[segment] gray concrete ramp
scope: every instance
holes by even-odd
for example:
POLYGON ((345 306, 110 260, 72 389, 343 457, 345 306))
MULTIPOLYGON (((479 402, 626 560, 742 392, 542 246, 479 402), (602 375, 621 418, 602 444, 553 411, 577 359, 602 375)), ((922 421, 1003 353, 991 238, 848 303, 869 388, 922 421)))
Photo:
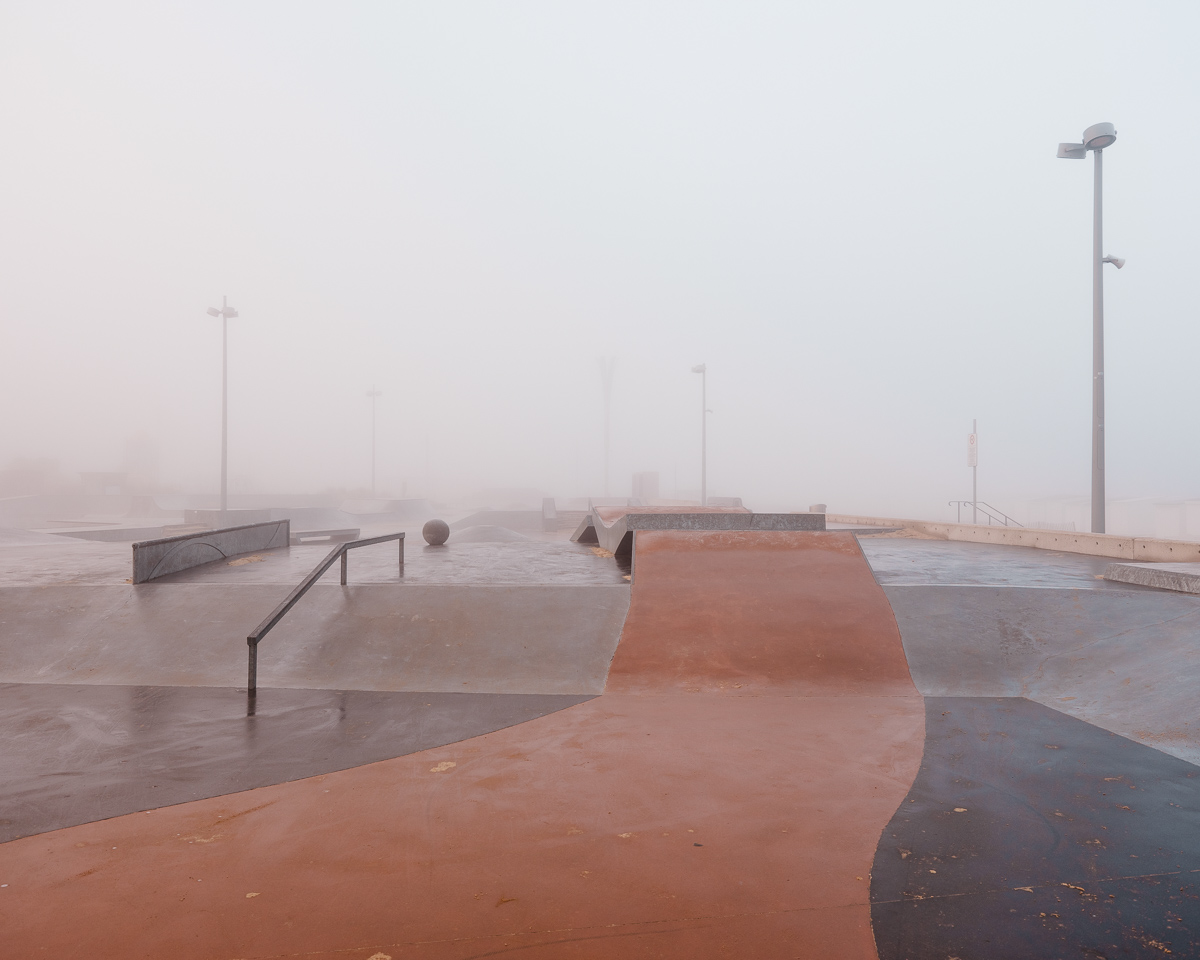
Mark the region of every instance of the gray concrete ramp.
MULTIPOLYGON (((259 646, 259 684, 264 686, 372 690, 563 694, 601 693, 629 602, 629 588, 617 585, 339 585, 322 583, 315 586, 259 646)), ((152 584, 143 585, 32 587, 9 587, 0 592, 4 620, 0 651, 0 682, 235 686, 245 686, 246 635, 283 597, 278 585, 152 584)))
POLYGON ((862 540, 863 546, 895 612, 914 682, 924 696, 1025 697, 1196 764, 1200 762, 1200 724, 1190 706, 1200 700, 1200 598, 1107 582, 1102 575, 1108 560, 1014 547, 934 542, 862 540))

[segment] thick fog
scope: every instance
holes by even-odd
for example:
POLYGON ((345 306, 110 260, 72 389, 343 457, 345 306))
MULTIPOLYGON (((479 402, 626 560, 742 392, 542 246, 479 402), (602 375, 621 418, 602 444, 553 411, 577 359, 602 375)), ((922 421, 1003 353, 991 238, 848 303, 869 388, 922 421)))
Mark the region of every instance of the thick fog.
POLYGON ((950 499, 971 497, 965 437, 979 419, 979 497, 1016 509, 1033 498, 1087 496, 1090 476, 1092 167, 1054 155, 1093 122, 1113 121, 1120 138, 1105 154, 1105 251, 1129 261, 1106 275, 1109 497, 1200 498, 1200 457, 1192 412, 1200 337, 1193 285, 1199 259, 1197 178, 1200 8, 1191 3, 856 3, 774 2, 70 3, 5 1, 0 7, 0 473, 51 461, 63 485, 87 471, 132 471, 149 491, 216 492, 220 466, 221 327, 206 311, 226 296, 241 315, 229 323, 229 493, 367 492, 371 485, 371 386, 377 387, 379 494, 469 499, 487 489, 520 488, 562 498, 604 495, 602 358, 613 358, 610 495, 628 497, 633 472, 658 471, 662 497, 699 497, 701 362, 708 366, 708 491, 762 509, 802 509, 819 500, 842 512, 946 518, 950 499))

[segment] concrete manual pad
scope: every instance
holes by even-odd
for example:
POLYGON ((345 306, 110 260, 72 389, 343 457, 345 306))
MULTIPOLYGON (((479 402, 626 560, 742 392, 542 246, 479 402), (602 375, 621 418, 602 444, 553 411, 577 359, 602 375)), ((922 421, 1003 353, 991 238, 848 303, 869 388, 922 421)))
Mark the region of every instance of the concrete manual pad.
POLYGON ((265 689, 255 699, 254 716, 248 716, 246 691, 223 688, 28 684, 0 686, 0 740, 3 744, 3 776, 0 780, 0 843, 24 836, 144 810, 322 774, 446 744, 522 722, 582 702, 578 696, 557 696, 265 689))
POLYGON ((1192 594, 1200 594, 1200 563, 1110 563, 1105 570, 1105 579, 1113 581, 1192 594))

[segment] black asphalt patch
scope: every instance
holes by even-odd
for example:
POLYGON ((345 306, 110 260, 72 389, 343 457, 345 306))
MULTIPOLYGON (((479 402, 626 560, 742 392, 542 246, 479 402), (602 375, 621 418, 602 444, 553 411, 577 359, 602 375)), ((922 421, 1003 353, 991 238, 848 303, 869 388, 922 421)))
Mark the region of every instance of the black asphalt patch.
POLYGON ((0 684, 0 842, 125 814, 314 776, 448 744, 524 722, 590 700, 590 696, 259 689, 253 717, 247 715, 246 690, 206 687, 0 684))
POLYGON ((976 960, 1200 956, 1200 767, 1022 698, 928 697, 925 755, 911 791, 882 835, 873 866, 871 892, 874 932, 881 960, 976 960))

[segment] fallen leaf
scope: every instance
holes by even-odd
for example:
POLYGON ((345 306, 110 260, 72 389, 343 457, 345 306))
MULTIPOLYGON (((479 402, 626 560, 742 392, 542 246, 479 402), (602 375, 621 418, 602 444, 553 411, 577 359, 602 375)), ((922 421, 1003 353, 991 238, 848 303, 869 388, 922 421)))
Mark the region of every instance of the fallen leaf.
POLYGON ((430 772, 436 772, 434 773, 444 772, 453 768, 456 767, 456 762, 452 761, 443 761, 430 768, 430 772))

